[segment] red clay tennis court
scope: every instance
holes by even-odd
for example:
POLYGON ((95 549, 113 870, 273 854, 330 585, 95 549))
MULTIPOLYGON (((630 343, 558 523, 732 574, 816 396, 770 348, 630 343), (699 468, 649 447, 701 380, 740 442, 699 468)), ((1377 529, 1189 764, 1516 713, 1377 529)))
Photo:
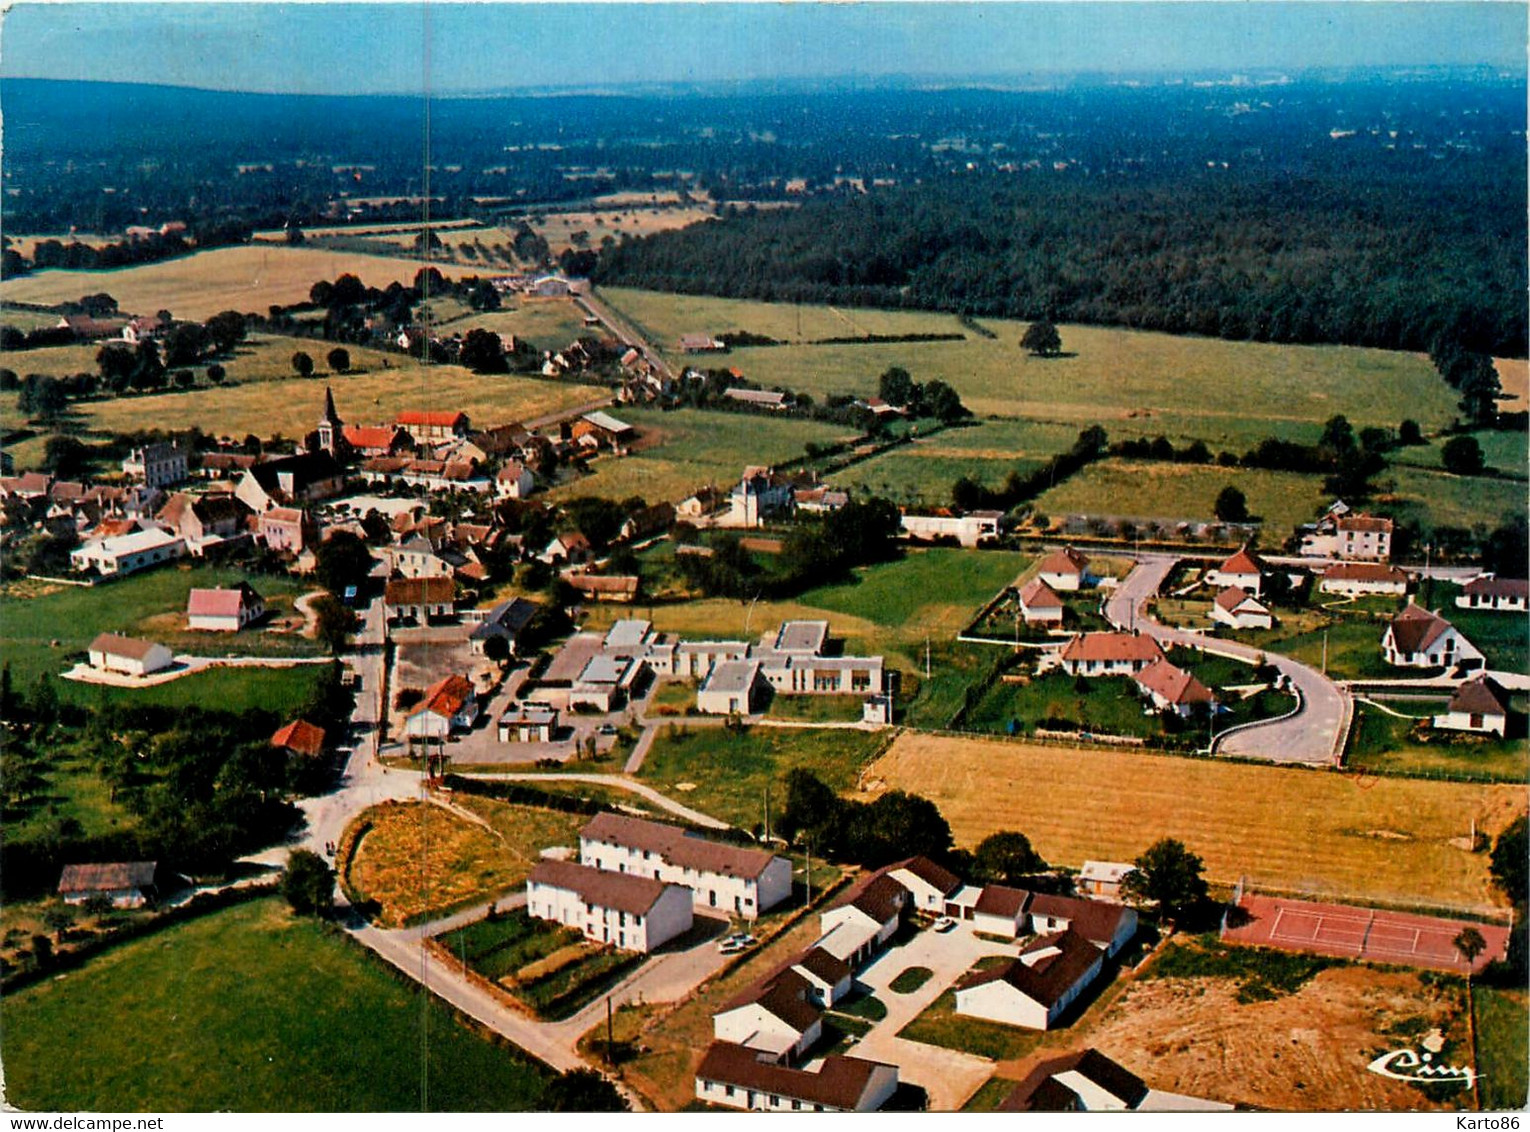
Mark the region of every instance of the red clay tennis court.
POLYGON ((1305 952, 1465 973, 1469 967, 1453 942, 1462 929, 1474 926, 1488 944, 1470 967, 1475 973, 1505 955, 1510 929, 1506 926, 1347 906, 1244 894, 1228 917, 1221 937, 1229 941, 1305 952))

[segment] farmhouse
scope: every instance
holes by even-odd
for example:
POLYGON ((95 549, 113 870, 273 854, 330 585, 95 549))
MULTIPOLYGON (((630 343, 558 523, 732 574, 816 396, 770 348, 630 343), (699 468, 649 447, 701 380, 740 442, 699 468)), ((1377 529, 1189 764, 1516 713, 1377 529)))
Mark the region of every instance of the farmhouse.
POLYGON ((124 475, 141 481, 148 487, 166 487, 185 481, 188 477, 188 454, 176 445, 165 443, 153 443, 131 450, 121 466, 124 475))
POLYGON ((495 492, 501 498, 519 499, 528 496, 534 490, 535 480, 530 470, 521 462, 514 460, 507 460, 495 477, 495 492))
POLYGON ((406 719, 406 734, 411 737, 446 739, 452 732, 471 728, 480 711, 474 686, 468 678, 459 674, 450 674, 427 689, 422 700, 406 719))
POLYGON ((585 573, 567 574, 564 579, 572 588, 592 600, 619 603, 630 603, 636 600, 641 578, 635 575, 597 575, 585 573))
POLYGON ((1272 611, 1250 592, 1242 588, 1228 587, 1218 593, 1211 606, 1209 614, 1211 620, 1235 629, 1271 629, 1275 623, 1272 611))
POLYGON ((430 411, 408 410, 399 413, 395 419, 395 425, 407 431, 416 444, 427 444, 468 436, 470 423, 468 416, 460 411, 430 411))
POLYGON ((788 966, 729 1000, 713 1017, 715 1040, 749 1048, 780 1062, 791 1062, 798 1059, 819 1040, 822 1034, 822 1015, 813 1001, 813 983, 788 966))
POLYGON ((700 490, 677 505, 676 512, 679 518, 691 520, 711 516, 725 509, 729 503, 729 497, 716 487, 707 487, 700 490))
POLYGON ((1388 564, 1361 562, 1340 562, 1327 567, 1319 581, 1319 592, 1355 596, 1376 594, 1401 596, 1406 594, 1408 587, 1408 576, 1401 570, 1388 564))
POLYGON ((580 832, 580 861, 587 866, 617 871, 639 873, 689 887, 696 908, 752 919, 789 897, 791 890, 791 863, 764 850, 713 841, 676 826, 605 812, 596 815, 580 832))
POLYGON ((1263 577, 1267 570, 1263 563, 1246 546, 1218 566, 1206 572, 1202 581, 1211 586, 1239 588, 1255 596, 1260 594, 1263 577))
POLYGON ((728 525, 736 527, 760 527, 767 519, 789 512, 793 507, 794 486, 791 481, 768 468, 754 466, 745 468, 742 478, 730 495, 728 525))
POLYGON ((488 640, 499 637, 507 642, 511 655, 515 655, 517 641, 540 607, 535 603, 517 597, 496 605, 488 611, 473 611, 467 615, 467 620, 477 622, 469 635, 470 647, 475 654, 483 655, 488 640))
POLYGON ((694 333, 687 333, 680 336, 678 344, 681 351, 686 354, 695 354, 724 352, 727 348, 726 344, 721 341, 706 334, 694 333))
POLYGON ((716 1041, 708 1050, 696 1074, 696 1097, 706 1103, 751 1111, 786 1112, 872 1112, 881 1108, 895 1094, 898 1084, 898 1066, 845 1055, 829 1055, 813 1070, 779 1065, 745 1046, 716 1041))
POLYGON ((1135 1111, 1151 1112, 1232 1111, 1233 1105, 1151 1089, 1139 1078, 1111 1059, 1092 1048, 1041 1061, 998 1107, 999 1112, 1076 1112, 1135 1111))
POLYGON ((1527 612, 1527 599, 1530 595, 1530 582, 1524 579, 1507 579, 1485 574, 1466 583, 1456 599, 1457 606, 1461 608, 1502 612, 1527 612))
POLYGON ((264 599, 246 582, 231 588, 195 588, 189 591, 187 609, 189 629, 225 632, 237 632, 265 615, 264 599))
POLYGON ((1397 667, 1446 668, 1472 660, 1481 661, 1483 654, 1458 630, 1442 617, 1411 602, 1389 623, 1382 636, 1381 647, 1386 662, 1397 667))
POLYGON ((1064 647, 1060 656, 1061 667, 1070 675, 1098 676, 1103 675, 1133 675, 1155 662, 1163 659, 1163 651, 1152 637, 1119 632, 1096 632, 1074 635, 1064 647))
POLYGON ((1481 733, 1493 733, 1502 738, 1506 736, 1509 707, 1509 697, 1504 688, 1489 676, 1483 675, 1460 685, 1451 697, 1446 713, 1433 717, 1433 726, 1440 729, 1481 733))
POLYGON ((900 528, 906 537, 919 541, 934 541, 953 538, 962 547, 973 548, 998 537, 1002 512, 990 510, 977 510, 958 515, 948 511, 940 511, 930 514, 911 514, 903 512, 900 518, 900 528))
POLYGON ((291 722, 279 729, 271 738, 271 746, 288 754, 308 758, 317 758, 323 753, 326 737, 324 729, 300 719, 291 722))
POLYGON ((512 707, 501 715, 497 723, 498 738, 501 743, 520 742, 551 742, 558 727, 559 713, 557 709, 541 705, 522 705, 512 707))
POLYGON ((56 892, 68 904, 81 904, 93 897, 105 897, 117 908, 138 908, 155 902, 159 896, 158 867, 157 861, 78 864, 66 865, 63 870, 56 892))
POLYGON ((609 872, 568 861, 542 860, 533 868, 526 881, 527 913, 534 918, 549 920, 579 930, 587 940, 645 954, 692 928, 693 918, 691 900, 685 887, 642 876, 609 872))
POLYGON ((1120 900, 1123 894, 1122 885, 1128 875, 1137 871, 1135 865, 1123 862, 1085 860, 1076 878, 1076 888, 1081 894, 1099 899, 1114 901, 1120 900))
POLYGON ((1047 554, 1038 565, 1037 579, 1055 591, 1076 591, 1094 583, 1096 579, 1088 572, 1089 558, 1070 546, 1047 554))
POLYGON ((1040 936, 1027 945, 1014 961, 992 970, 971 973, 956 984, 956 1013, 1038 1030, 1050 1029, 1074 1001, 1094 982, 1103 968, 1104 953, 1076 932, 1066 929, 1058 933, 1040 936))
POLYGON ((1018 610, 1024 623, 1054 626, 1062 626, 1064 618, 1064 608, 1063 601, 1048 583, 1040 577, 1035 577, 1020 589, 1017 601, 1018 610))
POLYGON ((697 708, 700 712, 719 715, 750 714, 759 709, 761 699, 769 686, 762 677, 760 661, 755 660, 726 660, 714 665, 697 693, 697 708))
POLYGON ((156 643, 103 632, 91 642, 87 649, 90 666, 104 672, 113 672, 142 677, 170 667, 174 657, 165 646, 156 643))
POLYGON ((387 583, 384 596, 384 608, 388 620, 420 622, 451 617, 455 614, 455 583, 450 577, 424 577, 392 580, 387 583))
POLYGON ((745 388, 733 386, 724 390, 724 397, 748 406, 775 411, 784 411, 790 407, 787 394, 777 391, 745 388))
POLYGON ((603 411, 597 410, 582 415, 579 422, 589 427, 591 434, 601 443, 618 452, 622 452, 639 435, 634 427, 603 411))
POLYGON ((1345 514, 1335 519, 1336 552, 1340 558, 1376 561, 1386 561, 1390 559, 1392 537, 1394 532, 1394 521, 1389 518, 1371 516, 1367 514, 1345 514))
POLYGON ((539 557, 545 563, 552 565, 562 562, 575 564, 587 561, 591 555, 592 549, 587 537, 580 532, 574 531, 558 535, 551 541, 539 557))
POLYGON ((850 498, 847 492, 823 486, 796 489, 794 493, 794 504, 797 511, 812 514, 825 514, 840 510, 848 504, 850 498))
POLYGON ((93 570, 103 576, 121 576, 183 557, 186 545, 183 539, 155 526, 126 534, 89 541, 70 552, 71 565, 78 571, 93 570))
POLYGON ((344 488, 344 471, 331 455, 322 451, 283 457, 255 464, 243 474, 235 490, 236 497, 257 514, 279 506, 285 507, 328 499, 340 494, 344 488))
POLYGON ((1184 718, 1199 709, 1211 709, 1215 707, 1215 699, 1210 689, 1193 675, 1175 666, 1165 658, 1152 663, 1134 676, 1137 686, 1158 711, 1172 711, 1184 718))

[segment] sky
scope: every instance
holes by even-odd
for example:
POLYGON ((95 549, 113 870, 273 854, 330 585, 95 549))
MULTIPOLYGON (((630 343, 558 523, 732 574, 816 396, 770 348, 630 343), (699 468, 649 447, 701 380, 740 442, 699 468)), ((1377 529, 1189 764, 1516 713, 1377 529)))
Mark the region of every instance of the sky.
POLYGON ((64 3, 12 0, 0 23, 0 76, 137 82, 288 93, 464 93, 532 87, 608 87, 638 83, 704 83, 899 76, 917 80, 1111 72, 1192 73, 1407 65, 1480 65, 1525 70, 1528 7, 1523 3, 1372 2, 1110 2, 662 3, 298 3, 64 3))

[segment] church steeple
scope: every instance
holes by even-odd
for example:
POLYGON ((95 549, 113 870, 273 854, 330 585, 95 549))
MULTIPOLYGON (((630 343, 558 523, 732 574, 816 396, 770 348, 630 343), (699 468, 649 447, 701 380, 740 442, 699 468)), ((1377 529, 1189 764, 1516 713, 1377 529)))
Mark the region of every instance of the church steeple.
POLYGON ((331 388, 327 385, 326 389, 324 411, 319 423, 318 432, 319 447, 337 459, 343 458, 341 449, 345 443, 343 432, 343 422, 337 413, 331 388))

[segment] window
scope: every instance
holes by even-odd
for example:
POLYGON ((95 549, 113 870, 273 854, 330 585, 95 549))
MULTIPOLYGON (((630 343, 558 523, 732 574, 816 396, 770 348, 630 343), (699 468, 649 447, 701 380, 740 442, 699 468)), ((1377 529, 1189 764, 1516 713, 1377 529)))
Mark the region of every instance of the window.
POLYGON ((735 1088, 731 1085, 725 1086, 725 1096, 730 1097, 735 1096, 735 1088))

